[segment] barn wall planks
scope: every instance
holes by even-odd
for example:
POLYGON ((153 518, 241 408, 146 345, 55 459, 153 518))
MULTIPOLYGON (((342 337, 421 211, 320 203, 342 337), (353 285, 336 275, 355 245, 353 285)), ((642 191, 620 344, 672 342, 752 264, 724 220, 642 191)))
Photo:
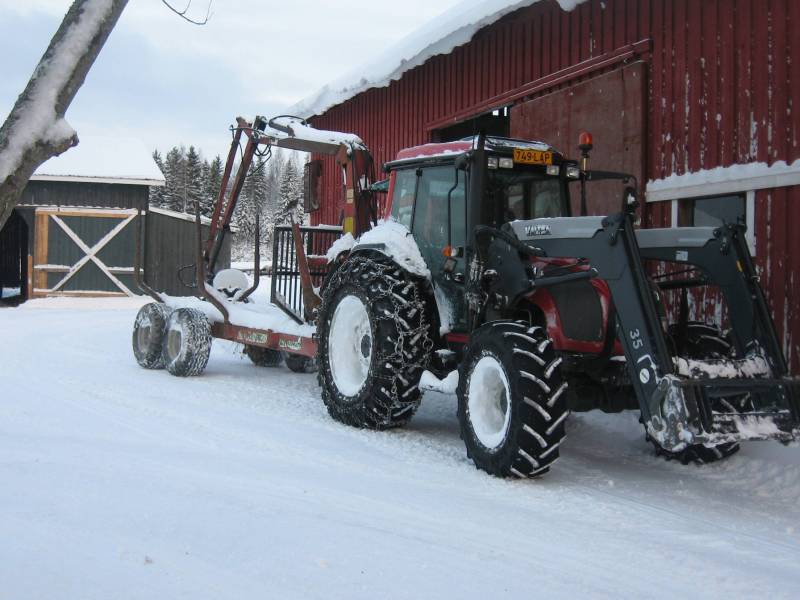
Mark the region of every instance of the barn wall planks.
MULTIPOLYGON (((800 55, 800 1, 791 0, 589 0, 570 12, 563 12, 554 0, 544 0, 508 15, 477 33, 471 41, 447 55, 434 57, 386 87, 371 89, 313 119, 315 126, 358 133, 372 149, 378 166, 394 157, 400 148, 432 141, 431 126, 471 111, 494 108, 490 100, 584 61, 604 56, 648 38, 651 50, 641 57, 650 62, 649 71, 645 168, 648 180, 739 163, 800 160, 800 110, 792 104, 800 97, 800 60, 790 60, 800 55)), ((800 239, 790 228, 800 220, 800 187, 759 191, 756 195, 756 262, 794 373, 800 371, 800 239)), ((313 217, 314 222, 339 223, 341 207, 341 179, 331 159, 324 166, 323 206, 313 217)), ((671 226, 671 206, 666 202, 648 204, 644 224, 651 226, 671 226)), ((574 155, 575 149, 567 146, 561 150, 574 155)))

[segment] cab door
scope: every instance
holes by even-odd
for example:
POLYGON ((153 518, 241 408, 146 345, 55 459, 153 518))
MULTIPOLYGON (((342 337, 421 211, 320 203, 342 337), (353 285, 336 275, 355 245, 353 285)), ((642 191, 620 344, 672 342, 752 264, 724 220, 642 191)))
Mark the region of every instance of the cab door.
POLYGON ((466 316, 464 296, 465 261, 463 255, 466 235, 465 192, 465 174, 451 165, 420 168, 416 170, 416 189, 411 230, 422 256, 431 272, 441 323, 445 331, 463 331, 466 325, 466 316), (450 247, 462 249, 461 256, 449 260, 443 253, 449 242, 450 247), (448 195, 450 206, 448 220, 448 195), (450 229, 448 238, 448 224, 450 229))

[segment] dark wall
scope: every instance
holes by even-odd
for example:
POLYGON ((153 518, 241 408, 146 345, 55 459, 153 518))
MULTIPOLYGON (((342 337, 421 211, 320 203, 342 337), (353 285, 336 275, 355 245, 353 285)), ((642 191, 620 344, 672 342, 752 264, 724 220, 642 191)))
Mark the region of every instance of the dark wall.
POLYGON ((23 192, 19 205, 55 206, 68 207, 125 208, 135 208, 145 211, 148 202, 149 188, 143 185, 113 184, 86 182, 38 181, 30 181, 23 192))
MULTIPOLYGON (((154 212, 148 212, 146 220, 146 233, 145 270, 144 275, 146 283, 157 291, 176 296, 187 296, 196 295, 197 290, 182 283, 178 272, 184 267, 195 264, 196 248, 195 222, 154 212)), ((228 235, 218 260, 217 270, 230 267, 230 235, 228 235)), ((188 268, 182 271, 182 277, 185 282, 193 284, 195 279, 195 268, 188 268)), ((208 233, 208 226, 203 226, 203 243, 208 233)))

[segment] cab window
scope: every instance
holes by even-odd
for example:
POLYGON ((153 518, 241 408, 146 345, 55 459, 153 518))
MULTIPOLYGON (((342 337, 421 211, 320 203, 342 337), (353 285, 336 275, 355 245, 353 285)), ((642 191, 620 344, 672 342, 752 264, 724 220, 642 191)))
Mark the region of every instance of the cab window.
POLYGON ((399 222, 409 229, 411 229, 412 223, 414 199, 417 180, 416 169, 396 170, 394 188, 392 196, 392 202, 391 215, 393 219, 399 222))

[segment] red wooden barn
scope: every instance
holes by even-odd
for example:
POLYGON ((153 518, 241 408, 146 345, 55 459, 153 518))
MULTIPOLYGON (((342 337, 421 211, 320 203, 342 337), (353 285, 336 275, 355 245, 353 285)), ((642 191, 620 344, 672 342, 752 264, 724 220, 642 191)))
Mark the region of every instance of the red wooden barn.
MULTIPOLYGON (((357 71, 355 75, 330 85, 296 108, 317 127, 358 133, 372 150, 378 164, 393 159, 399 149, 429 142, 458 139, 483 129, 490 133, 544 140, 575 157, 578 132, 586 129, 595 135, 591 167, 629 171, 638 176, 646 198, 643 226, 699 225, 739 216, 747 221, 752 249, 793 373, 800 371, 800 107, 800 39, 800 0, 484 0, 459 4, 357 71)), ((322 164, 322 203, 312 217, 314 223, 338 223, 342 205, 339 175, 332 162, 322 164)), ((725 319, 714 297, 692 299, 696 318, 725 319)), ((611 212, 619 200, 615 198, 593 198, 592 213, 611 212)))

